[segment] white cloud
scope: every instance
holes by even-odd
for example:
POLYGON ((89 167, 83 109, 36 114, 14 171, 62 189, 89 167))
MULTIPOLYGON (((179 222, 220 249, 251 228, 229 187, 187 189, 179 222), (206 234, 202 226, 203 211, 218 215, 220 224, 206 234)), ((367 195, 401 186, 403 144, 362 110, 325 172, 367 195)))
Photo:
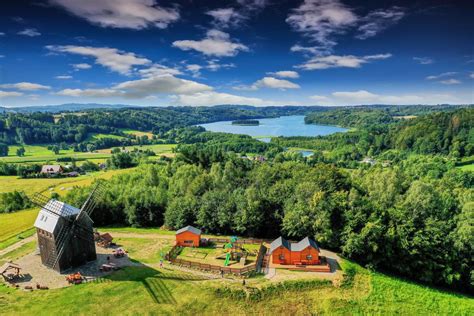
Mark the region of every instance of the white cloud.
POLYGON ((426 57, 413 57, 413 61, 414 60, 420 64, 425 65, 431 64, 435 62, 434 61, 432 58, 426 57))
POLYGON ((65 89, 55 93, 58 94, 56 95, 75 97, 92 97, 96 98, 107 97, 111 97, 122 96, 123 92, 112 89, 65 89))
POLYGON ((206 36, 204 39, 196 41, 197 40, 186 40, 174 41, 172 44, 173 46, 186 51, 193 50, 197 51, 205 55, 210 56, 226 57, 238 55, 239 51, 248 51, 248 47, 242 44, 236 42, 232 42, 228 33, 227 33, 214 29, 207 31, 206 36))
POLYGON ((142 69, 138 71, 141 76, 146 78, 153 77, 161 75, 169 74, 172 75, 179 75, 183 73, 178 69, 174 68, 172 68, 159 64, 152 64, 150 68, 142 69))
POLYGON ((165 28, 171 23, 179 20, 179 12, 174 8, 167 8, 159 6, 155 0, 83 0, 79 1, 75 0, 51 0, 49 2, 65 9, 69 12, 75 15, 85 19, 91 23, 104 27, 118 28, 141 29, 150 27, 165 28))
POLYGON ((114 48, 104 47, 77 46, 69 45, 64 46, 56 45, 49 45, 45 47, 54 52, 58 52, 76 54, 95 58, 95 63, 108 68, 113 71, 126 75, 130 74, 133 66, 142 66, 151 64, 151 60, 140 57, 133 53, 122 51, 114 48))
POLYGON ((388 53, 382 54, 363 56, 359 56, 347 55, 343 56, 333 55, 319 57, 319 56, 310 59, 304 63, 300 65, 296 66, 296 68, 300 68, 306 70, 313 70, 333 68, 339 68, 343 67, 352 68, 360 68, 362 64, 368 63, 374 60, 381 60, 386 59, 391 57, 392 55, 388 53))
POLYGON ((264 8, 268 3, 270 1, 266 0, 237 0, 237 1, 241 6, 247 10, 260 10, 264 8))
POLYGON ((352 105, 375 104, 388 104, 399 105, 422 104, 462 103, 463 101, 456 97, 448 94, 425 94, 393 95, 376 94, 365 90, 359 90, 357 91, 339 91, 333 92, 328 96, 311 96, 310 98, 317 101, 321 105, 352 105))
POLYGON ((295 52, 309 53, 313 55, 315 55, 318 53, 319 49, 319 47, 317 46, 312 46, 306 47, 308 46, 303 46, 296 44, 290 48, 290 51, 295 52))
POLYGON ((15 89, 24 91, 28 91, 45 90, 51 89, 51 87, 49 86, 34 83, 26 82, 18 82, 20 83, 8 84, 2 84, 1 83, 0 88, 12 89, 15 89))
POLYGON ((39 36, 42 34, 36 30, 38 29, 32 28, 27 28, 22 31, 21 31, 16 34, 30 37, 34 37, 39 36))
POLYGON ((474 73, 472 73, 468 76, 473 79, 474 79, 474 73))
POLYGON ((221 8, 206 12, 206 14, 211 16, 214 20, 214 25, 221 28, 236 27, 242 24, 242 22, 246 20, 248 17, 242 14, 233 8, 221 8))
POLYGON ((268 74, 276 76, 282 78, 291 78, 295 79, 300 77, 299 76, 298 72, 294 71, 278 71, 276 72, 269 72, 268 74))
POLYGON ((0 36, 5 36, 5 33, 4 32, 0 32, 0 36))
POLYGON ((4 55, 0 55, 0 58, 4 58, 6 56, 4 55))
POLYGON ((274 78, 275 77, 265 77, 257 81, 250 86, 247 86, 243 85, 234 87, 235 90, 244 90, 253 91, 257 90, 261 88, 268 88, 285 90, 288 89, 297 89, 301 87, 299 85, 287 80, 274 78))
POLYGON ((208 92, 202 92, 189 95, 179 95, 175 96, 175 103, 182 105, 197 106, 209 106, 227 104, 240 104, 251 105, 255 106, 270 105, 274 102, 263 100, 259 98, 244 97, 226 93, 221 93, 210 91, 208 92))
POLYGON ((59 75, 54 78, 62 80, 72 79, 73 77, 69 75, 59 75))
POLYGON ((446 79, 448 80, 444 80, 438 81, 441 83, 447 85, 452 85, 459 84, 463 83, 459 80, 455 79, 446 79))
POLYGON ((445 72, 443 73, 442 73, 438 75, 432 75, 425 78, 428 80, 435 80, 446 77, 452 76, 457 74, 457 72, 445 72))
POLYGON ((187 94, 191 94, 199 92, 210 91, 213 87, 193 81, 177 78, 171 75, 167 74, 154 77, 142 79, 123 82, 113 87, 116 90, 123 90, 126 92, 125 96, 131 98, 138 98, 145 97, 152 94, 159 93, 187 94))
POLYGON ((23 94, 23 93, 11 91, 4 91, 0 90, 0 98, 9 97, 13 97, 22 96, 23 94))
POLYGON ((353 11, 338 0, 305 0, 298 8, 294 9, 287 17, 286 21, 293 29, 321 45, 323 49, 330 50, 336 43, 333 38, 334 35, 343 33, 351 26, 357 23, 358 18, 353 11))
POLYGON ((378 9, 371 12, 366 16, 360 19, 361 24, 358 28, 359 33, 356 38, 363 40, 374 36, 386 29, 395 24, 402 19, 405 15, 405 10, 400 7, 394 6, 388 9, 378 9))
POLYGON ((85 63, 81 63, 77 64, 71 64, 71 65, 76 71, 80 70, 84 70, 92 68, 93 67, 89 64, 85 63))

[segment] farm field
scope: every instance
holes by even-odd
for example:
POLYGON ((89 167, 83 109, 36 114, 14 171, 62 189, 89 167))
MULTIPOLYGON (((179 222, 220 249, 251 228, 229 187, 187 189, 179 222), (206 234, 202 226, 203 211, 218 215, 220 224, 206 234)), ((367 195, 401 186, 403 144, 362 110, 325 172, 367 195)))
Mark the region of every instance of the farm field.
MULTIPOLYGON (((24 156, 20 157, 16 156, 16 151, 20 146, 13 145, 15 146, 9 146, 9 152, 7 157, 0 157, 0 161, 11 163, 44 163, 49 162, 54 163, 59 158, 70 157, 79 160, 90 160, 97 163, 102 162, 109 158, 111 153, 111 148, 99 150, 95 152, 74 152, 73 149, 61 150, 58 155, 54 154, 52 151, 47 149, 47 145, 25 145, 24 147, 26 151, 24 156)), ((127 150, 132 150, 135 148, 144 149, 149 149, 153 151, 158 155, 172 155, 172 149, 177 146, 174 144, 153 144, 155 145, 129 146, 126 147, 127 150)), ((89 136, 95 138, 102 138, 112 136, 120 138, 121 136, 110 135, 106 134, 96 134, 89 136)))
MULTIPOLYGON (((267 290, 267 286, 276 283, 261 277, 247 279, 245 288, 240 279, 222 278, 191 271, 184 271, 174 266, 166 264, 164 268, 159 268, 160 253, 166 250, 172 240, 168 234, 151 238, 148 230, 140 237, 140 228, 128 233, 122 232, 117 235, 115 240, 128 251, 129 257, 139 265, 128 267, 91 283, 51 290, 27 292, 10 288, 0 284, 0 314, 11 315, 38 314, 46 314, 77 315, 96 314, 99 310, 107 314, 130 314, 231 315, 326 314, 469 314, 474 307, 474 300, 466 296, 437 290, 378 273, 372 273, 348 261, 343 261, 343 270, 352 271, 344 286, 335 286, 327 282, 315 283, 313 288, 299 289, 297 285, 278 290, 267 290), (229 288, 235 290, 261 289, 262 299, 247 298, 216 293, 217 288, 229 288)), ((28 243, 3 257, 15 258, 33 250, 34 243, 28 243)), ((304 273, 300 273, 304 281, 304 273)))
POLYGON ((141 137, 142 136, 147 136, 150 140, 153 136, 154 135, 150 132, 145 132, 136 130, 128 129, 120 129, 123 133, 137 136, 141 137))
POLYGON ((17 236, 26 237, 33 233, 32 229, 31 229, 36 218, 38 211, 37 209, 31 209, 12 213, 0 213, 0 250, 7 247, 11 245, 18 241, 17 236))
POLYGON ((84 186, 89 185, 96 179, 109 179, 115 175, 129 172, 134 168, 127 169, 111 170, 88 173, 77 177, 65 178, 43 178, 23 179, 16 176, 0 176, 0 193, 16 191, 23 191, 30 193, 42 192, 48 190, 52 193, 55 192, 61 195, 65 194, 69 188, 76 186, 84 186))

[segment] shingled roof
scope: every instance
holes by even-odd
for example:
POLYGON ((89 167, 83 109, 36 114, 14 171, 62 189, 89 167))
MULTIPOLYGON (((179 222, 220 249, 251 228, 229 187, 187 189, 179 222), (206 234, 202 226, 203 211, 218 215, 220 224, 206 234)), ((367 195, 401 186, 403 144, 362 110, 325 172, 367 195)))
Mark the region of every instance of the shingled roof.
POLYGON ((278 248, 283 246, 284 247, 291 251, 299 252, 311 246, 319 251, 320 250, 318 246, 315 241, 307 237, 306 237, 299 242, 297 243, 291 243, 282 237, 280 236, 271 243, 270 248, 270 253, 271 253, 278 248))
POLYGON ((183 233, 188 231, 194 234, 201 235, 201 230, 192 226, 188 225, 188 226, 182 228, 176 231, 176 235, 183 233))

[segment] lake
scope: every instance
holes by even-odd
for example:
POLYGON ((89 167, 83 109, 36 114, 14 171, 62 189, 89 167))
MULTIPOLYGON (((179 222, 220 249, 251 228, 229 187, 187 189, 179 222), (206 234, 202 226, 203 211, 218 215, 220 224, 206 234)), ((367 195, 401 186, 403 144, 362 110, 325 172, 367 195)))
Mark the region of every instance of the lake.
POLYGON ((304 115, 299 115, 295 116, 284 116, 276 118, 272 118, 258 119, 261 125, 255 126, 232 125, 232 121, 223 121, 199 125, 209 131, 218 132, 223 132, 235 134, 246 134, 264 141, 269 141, 270 137, 287 136, 320 136, 332 134, 338 132, 345 132, 347 129, 335 126, 318 125, 310 124, 304 124, 304 115))

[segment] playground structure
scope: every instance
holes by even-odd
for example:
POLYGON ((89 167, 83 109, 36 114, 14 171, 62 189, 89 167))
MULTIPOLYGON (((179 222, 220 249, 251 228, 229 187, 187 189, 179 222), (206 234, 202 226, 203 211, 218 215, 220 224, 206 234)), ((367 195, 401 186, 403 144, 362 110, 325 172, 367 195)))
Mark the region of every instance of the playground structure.
POLYGON ((217 259, 224 259, 224 266, 226 267, 230 265, 231 260, 235 261, 240 262, 242 266, 245 266, 246 260, 249 254, 244 247, 240 246, 237 242, 237 237, 232 236, 229 241, 223 245, 224 253, 220 254, 215 257, 217 259))

